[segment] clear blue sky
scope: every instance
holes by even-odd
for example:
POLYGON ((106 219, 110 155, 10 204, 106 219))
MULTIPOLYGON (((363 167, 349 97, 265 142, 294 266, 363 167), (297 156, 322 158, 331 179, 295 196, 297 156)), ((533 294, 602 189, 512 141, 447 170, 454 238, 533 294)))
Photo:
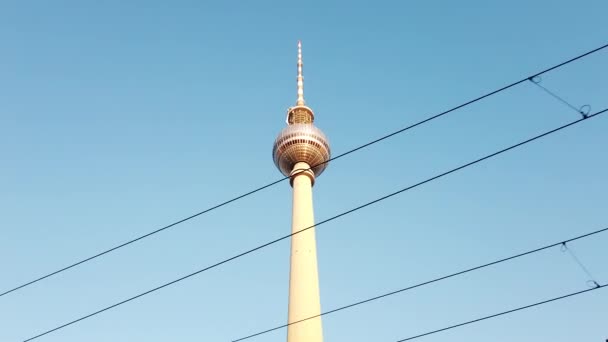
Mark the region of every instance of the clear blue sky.
MULTIPOLYGON (((301 2, 228 1, 209 4, 199 1, 7 1, 0 3, 0 291, 11 287, 279 178, 271 159, 272 141, 284 125, 285 109, 295 102, 296 40, 303 40, 307 100, 337 154, 608 42, 605 1, 487 1, 301 2)), ((327 310, 431 278, 608 226, 606 194, 608 190, 608 116, 601 116, 519 149, 317 228, 323 310, 327 310)), ((0 299, 0 342, 19 341, 289 232, 291 199, 289 183, 283 183, 70 271, 0 299)), ((576 114, 528 83, 506 92, 332 163, 314 187, 316 218, 320 220, 577 118, 576 114)), ((86 341, 226 341, 286 322, 289 245, 286 241, 40 339, 47 342, 86 341)), ((325 317, 325 341, 388 342, 543 299, 585 289, 587 277, 567 255, 556 249, 325 317)), ((426 342, 446 341, 604 341, 608 336, 608 289, 421 339, 426 342)), ((576 105, 590 104, 595 111, 608 106, 608 52, 602 52, 544 76, 542 83, 576 105)), ((599 282, 608 282, 607 233, 571 245, 599 282)), ((251 341, 285 341, 284 329, 251 341)))

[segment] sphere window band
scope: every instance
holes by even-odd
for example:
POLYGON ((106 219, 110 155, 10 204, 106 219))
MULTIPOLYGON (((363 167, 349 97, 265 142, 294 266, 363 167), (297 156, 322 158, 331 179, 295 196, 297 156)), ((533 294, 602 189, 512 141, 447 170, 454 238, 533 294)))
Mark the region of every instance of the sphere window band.
POLYGON ((292 124, 284 128, 275 141, 273 152, 274 161, 277 166, 286 177, 291 174, 296 163, 301 162, 305 162, 311 167, 315 177, 321 174, 326 167, 325 161, 329 160, 330 156, 330 148, 327 139, 321 130, 311 124, 292 124))

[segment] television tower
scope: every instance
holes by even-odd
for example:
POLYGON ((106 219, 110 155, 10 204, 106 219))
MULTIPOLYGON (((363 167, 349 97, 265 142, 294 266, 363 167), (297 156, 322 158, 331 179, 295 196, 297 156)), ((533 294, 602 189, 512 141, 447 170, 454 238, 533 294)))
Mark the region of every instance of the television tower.
MULTIPOLYGON (((287 125, 276 138, 273 149, 273 155, 274 163, 285 176, 289 176, 293 192, 292 225, 292 233, 314 226, 314 218, 312 196, 312 190, 315 180, 325 169, 330 156, 330 149, 328 141, 323 132, 314 125, 314 112, 305 104, 303 90, 303 68, 301 42, 298 42, 297 81, 297 97, 296 106, 288 108, 286 121, 287 125)), ((293 235, 291 241, 288 323, 295 322, 321 314, 316 248, 315 227, 293 235)), ((321 317, 317 317, 312 319, 288 326, 287 342, 323 342, 321 317)))

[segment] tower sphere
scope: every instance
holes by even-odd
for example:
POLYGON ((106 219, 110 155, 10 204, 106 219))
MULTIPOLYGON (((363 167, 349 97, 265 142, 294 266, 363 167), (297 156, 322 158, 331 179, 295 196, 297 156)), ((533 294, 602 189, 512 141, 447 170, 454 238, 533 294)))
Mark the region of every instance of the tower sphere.
POLYGON ((330 159, 330 149, 328 140, 323 132, 311 123, 295 123, 287 126, 281 131, 275 141, 273 149, 273 155, 274 163, 285 176, 290 176, 295 164, 299 162, 305 162, 311 167, 315 177, 319 176, 325 169, 327 165, 326 161, 330 159))

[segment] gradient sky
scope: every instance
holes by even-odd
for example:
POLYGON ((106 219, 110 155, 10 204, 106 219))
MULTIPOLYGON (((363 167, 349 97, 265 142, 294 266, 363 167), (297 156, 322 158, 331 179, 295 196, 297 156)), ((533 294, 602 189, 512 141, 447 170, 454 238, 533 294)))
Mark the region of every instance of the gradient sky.
MULTIPOLYGON (((607 1, 379 1, 373 2, 164 1, 5 1, 0 2, 0 290, 4 290, 282 177, 270 159, 273 140, 284 125, 286 108, 295 103, 296 41, 303 40, 306 102, 316 111, 316 124, 328 135, 335 155, 608 42, 607 1)), ((607 226, 608 114, 586 122, 317 228, 322 305, 326 310, 607 226)), ((290 186, 285 182, 45 281, 0 298, 0 342, 17 342, 290 232, 290 186)), ((323 219, 575 119, 579 116, 528 82, 432 122, 331 163, 314 187, 316 220, 323 219)), ((39 339, 46 342, 157 341, 227 341, 286 322, 290 243, 285 241, 39 339)), ((568 255, 556 248, 489 269, 448 280, 324 317, 325 341, 389 342, 504 310, 587 288, 587 277, 568 255)), ((419 339, 426 342, 603 341, 608 337, 608 289, 419 339)), ((542 84, 577 106, 589 104, 595 112, 608 106, 608 51, 601 52, 543 76, 542 84)), ((599 282, 608 282, 608 232, 570 245, 599 282)), ((250 341, 285 341, 285 329, 250 341)))

